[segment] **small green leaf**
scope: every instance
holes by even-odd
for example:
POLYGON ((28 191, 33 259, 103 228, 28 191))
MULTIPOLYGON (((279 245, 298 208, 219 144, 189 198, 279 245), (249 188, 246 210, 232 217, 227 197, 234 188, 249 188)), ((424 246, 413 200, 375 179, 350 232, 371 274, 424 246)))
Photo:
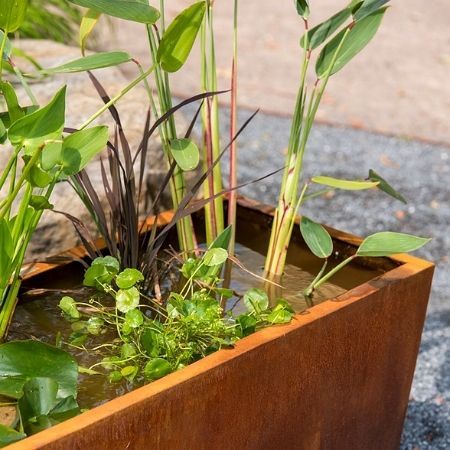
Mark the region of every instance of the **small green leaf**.
POLYGON ((160 15, 158 10, 144 3, 136 1, 116 0, 70 0, 72 3, 118 18, 135 22, 149 24, 154 24, 159 19, 160 15))
POLYGON ((129 380, 132 380, 136 375, 138 371, 138 367, 136 366, 127 366, 121 369, 121 375, 129 380))
POLYGON ((82 316, 81 315, 77 308, 76 303, 74 299, 68 296, 63 296, 58 305, 61 310, 71 318, 74 319, 78 319, 82 316))
POLYGON ((104 325, 104 320, 99 317, 90 317, 87 322, 87 330, 90 334, 95 335, 99 335, 101 332, 104 325))
POLYGON ((157 58, 164 70, 168 72, 176 72, 184 65, 189 55, 201 26, 206 9, 206 1, 200 1, 190 6, 184 10, 174 19, 165 32, 162 38, 158 49, 157 58))
POLYGON ((384 192, 394 198, 406 204, 407 202, 405 198, 397 191, 383 178, 377 173, 374 170, 370 169, 369 172, 369 178, 370 180, 375 182, 379 182, 378 186, 377 187, 384 192))
POLYGON ((139 328, 144 322, 144 316, 141 311, 140 312, 137 308, 132 310, 128 311, 125 316, 126 325, 127 324, 132 328, 139 328))
POLYGON ((309 4, 308 0, 293 0, 295 1, 296 9, 298 14, 305 19, 309 18, 310 11, 309 4))
POLYGON ((46 140, 59 138, 63 128, 65 119, 65 101, 66 87, 63 87, 55 96, 48 105, 34 112, 23 117, 14 123, 10 128, 8 133, 9 139, 13 145, 21 144, 28 147, 36 147, 40 145, 46 140))
POLYGON ((333 243, 331 237, 324 227, 308 218, 303 216, 301 220, 300 227, 301 233, 308 247, 314 255, 320 258, 328 258, 331 254, 333 250, 333 243))
POLYGON ((162 358, 156 358, 149 361, 146 365, 144 369, 144 375, 146 379, 151 380, 155 380, 160 378, 172 372, 171 364, 166 360, 162 358))
POLYGON ((53 205, 50 203, 46 197, 38 195, 32 195, 30 199, 29 204, 32 208, 38 211, 48 209, 50 210, 53 209, 53 205))
POLYGON ((20 106, 15 89, 11 83, 6 81, 2 81, 4 82, 0 82, 0 92, 2 93, 7 106, 7 112, 9 116, 8 124, 12 124, 21 118, 25 116, 25 112, 23 110, 20 106))
POLYGON ((118 287, 122 289, 127 289, 134 286, 138 282, 144 280, 144 276, 139 270, 132 268, 127 268, 117 275, 115 281, 118 287))
MULTIPOLYGON (((351 8, 347 7, 323 22, 309 30, 307 35, 308 43, 308 48, 312 50, 318 47, 324 42, 350 17, 352 12, 351 8)), ((303 35, 300 41, 301 48, 305 48, 306 40, 306 35, 303 35)))
POLYGON ((379 182, 377 181, 358 181, 338 179, 330 177, 322 176, 312 177, 312 181, 315 183, 328 186, 335 188, 346 190, 361 190, 370 189, 378 186, 379 182))
POLYGON ((120 371, 114 370, 108 376, 108 378, 110 383, 115 383, 121 381, 123 377, 120 371))
POLYGON ((64 174, 68 176, 76 174, 84 168, 92 158, 100 152, 106 147, 108 140, 108 128, 105 126, 98 126, 76 132, 65 138, 63 144, 62 149, 61 162, 64 174))
POLYGON ((236 322, 238 323, 242 333, 242 336, 247 336, 255 332, 256 331, 257 321, 254 317, 247 314, 242 314, 237 317, 236 322))
POLYGON ((140 294, 137 288, 133 287, 125 290, 121 289, 117 292, 116 299, 117 308, 120 312, 125 313, 134 309, 139 305, 140 294))
POLYGON ((226 261, 228 257, 228 253, 227 250, 220 248, 212 248, 208 250, 207 250, 202 259, 204 264, 209 267, 221 265, 226 261))
POLYGON ((184 139, 173 139, 170 143, 170 151, 174 159, 179 167, 184 171, 189 171, 194 169, 198 166, 200 159, 200 154, 199 150, 197 146, 192 140, 183 138, 184 139))
POLYGON ((267 317, 267 321, 271 323, 272 324, 278 324, 289 323, 292 319, 292 313, 288 311, 285 309, 273 309, 267 317))
POLYGON ((419 237, 407 234, 392 232, 379 232, 365 238, 356 253, 357 256, 378 257, 390 256, 394 254, 411 252, 420 248, 429 242, 432 239, 419 237))
POLYGON ((136 355, 137 354, 137 350, 135 346, 133 344, 129 343, 124 343, 121 348, 121 358, 126 359, 136 355))
POLYGON ((377 32, 383 18, 386 8, 381 8, 363 19, 356 22, 347 33, 347 28, 338 33, 330 42, 325 45, 320 54, 316 63, 316 73, 319 79, 325 77, 328 73, 331 75, 337 72, 341 69, 368 44, 377 32), (335 59, 335 54, 338 50, 340 46, 340 50, 335 59), (335 60, 332 68, 331 66, 334 59, 335 60), (344 39, 341 47, 341 41, 344 39))
POLYGON ((125 52, 100 52, 80 58, 58 66, 51 68, 41 70, 41 73, 45 74, 68 73, 73 73, 89 71, 115 66, 131 61, 131 56, 125 52))
POLYGON ((353 16, 355 21, 359 21, 363 19, 369 15, 373 13, 389 1, 390 0, 364 0, 360 6, 355 10, 353 16))
POLYGON ((267 295, 265 291, 261 289, 253 288, 245 293, 243 297, 244 304, 245 304, 249 312, 253 312, 260 313, 268 309, 269 305, 269 300, 267 295))
POLYGON ((141 335, 141 344, 145 351, 148 356, 152 357, 156 357, 159 355, 161 343, 160 344, 159 333, 152 329, 145 328, 141 335))

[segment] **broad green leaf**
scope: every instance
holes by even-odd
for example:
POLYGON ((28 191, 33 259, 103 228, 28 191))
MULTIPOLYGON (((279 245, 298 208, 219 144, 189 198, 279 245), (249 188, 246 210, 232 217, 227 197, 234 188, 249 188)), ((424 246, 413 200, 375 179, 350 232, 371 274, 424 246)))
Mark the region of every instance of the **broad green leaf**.
POLYGON ((252 312, 260 313, 268 309, 269 305, 269 300, 267 295, 265 291, 261 289, 253 288, 245 293, 243 297, 244 303, 249 311, 252 312))
MULTIPOLYGON (((12 46, 10 41, 7 37, 6 39, 2 57, 5 61, 6 60, 11 56, 12 50, 12 46)), ((4 34, 0 29, 0 45, 4 38, 4 34)), ((2 4, 2 0, 0 0, 0 5, 2 4)))
POLYGON ((368 44, 375 35, 382 21, 386 8, 381 8, 358 22, 347 32, 347 28, 338 33, 330 42, 326 44, 322 50, 316 63, 316 73, 318 78, 322 78, 328 74, 332 75, 341 69, 368 44), (339 45, 344 38, 342 46, 339 45), (335 58, 334 64, 331 68, 332 63, 335 58))
POLYGON ((13 429, 2 424, 0 424, 0 447, 2 448, 7 446, 8 445, 21 440, 27 437, 27 435, 21 432, 19 432, 13 429))
POLYGON ((144 375, 146 379, 151 380, 155 380, 161 378, 166 375, 173 371, 172 370, 170 363, 166 360, 162 358, 156 358, 149 361, 144 368, 144 375))
POLYGON ((65 175, 73 175, 77 173, 85 167, 93 157, 103 150, 106 147, 108 139, 108 128, 105 126, 99 126, 78 131, 65 138, 62 147, 62 161, 63 171, 65 175))
POLYGON ((378 186, 379 182, 369 181, 358 181, 338 179, 330 177, 322 176, 312 177, 312 181, 315 183, 339 189, 348 190, 359 190, 370 189, 378 186))
POLYGON ((168 72, 176 72, 184 65, 189 55, 201 26, 206 10, 206 1, 200 1, 183 10, 173 21, 166 30, 162 38, 158 49, 157 58, 164 70, 168 72))
POLYGON ((28 0, 0 0, 0 29, 5 30, 9 33, 16 31, 21 25, 23 23, 28 5, 28 0))
POLYGON ((159 354, 161 343, 158 333, 152 329, 145 328, 141 335, 140 340, 142 346, 148 356, 153 357, 157 357, 159 354))
POLYGON ((132 268, 127 268, 117 275, 115 281, 118 287, 122 289, 127 289, 133 286, 138 282, 144 280, 144 276, 139 270, 132 268))
MULTIPOLYGON (((27 181, 34 187, 44 188, 48 186, 53 180, 53 176, 40 168, 37 163, 32 166, 26 177, 27 181)), ((26 160, 30 159, 27 156, 26 160)))
POLYGON ((331 237, 324 227, 304 216, 303 216, 300 223, 300 227, 301 233, 308 247, 314 255, 320 258, 328 258, 331 254, 333 250, 333 243, 331 237))
POLYGON ((354 12, 353 16, 355 21, 359 21, 363 19, 377 10, 385 4, 391 0, 364 0, 360 6, 354 12))
POLYGON ((228 257, 228 253, 227 250, 220 248, 212 248, 207 250, 202 259, 204 264, 209 267, 221 265, 226 261, 228 257))
POLYGON ((77 308, 76 303, 74 299, 68 296, 63 296, 58 305, 61 310, 71 318, 74 319, 78 319, 82 316, 81 315, 77 308))
POLYGON ((41 166, 43 170, 48 171, 54 168, 58 164, 62 164, 62 156, 61 158, 63 140, 48 142, 44 147, 41 154, 41 166))
POLYGON ((182 139, 173 139, 170 143, 170 149, 171 153, 177 164, 183 171, 189 171, 194 169, 198 166, 200 159, 200 154, 199 150, 197 146, 193 141, 189 139, 184 138, 182 139))
POLYGON ((36 195, 32 195, 30 199, 29 204, 32 208, 36 210, 36 211, 41 210, 49 209, 53 209, 53 206, 48 200, 45 196, 36 195))
POLYGON ((77 393, 77 380, 78 376, 77 363, 67 352, 52 346, 36 341, 12 341, 0 345, 0 378, 15 377, 26 379, 37 377, 53 378, 58 384, 58 398, 63 398, 71 395, 76 397, 77 393))
POLYGON ((103 52, 86 56, 52 68, 44 69, 41 72, 45 74, 66 73, 73 73, 89 71, 119 65, 128 62, 132 59, 128 53, 124 52, 103 52))
POLYGON ((377 173, 374 170, 370 169, 369 172, 369 179, 372 181, 379 182, 378 186, 377 187, 384 192, 394 198, 406 204, 407 202, 405 198, 397 191, 383 178, 377 173))
POLYGON ((419 237, 407 234, 392 232, 379 232, 365 238, 364 240, 357 250, 357 256, 364 256, 381 257, 401 253, 407 253, 418 249, 427 243, 432 239, 419 237))
POLYGON ((153 24, 159 19, 160 15, 159 11, 153 7, 138 1, 114 0, 70 0, 72 3, 112 16, 131 21, 148 24, 153 24))
POLYGON ((273 324, 277 324, 288 323, 292 320, 292 313, 288 311, 285 309, 279 308, 281 309, 275 309, 271 311, 267 317, 267 321, 273 324))
POLYGON ((49 413, 49 417, 58 421, 59 422, 66 420, 80 414, 80 409, 74 397, 70 396, 59 401, 53 408, 49 413))
POLYGON ((110 273, 114 273, 114 275, 118 273, 120 269, 120 265, 118 260, 114 257, 110 256, 107 256, 103 257, 99 257, 95 258, 92 262, 92 265, 100 265, 105 267, 110 273))
POLYGON ((210 244, 209 249, 216 248, 221 248, 227 250, 230 242, 232 229, 232 225, 229 225, 220 233, 214 241, 210 244))
POLYGON ((116 296, 116 302, 117 308, 120 312, 125 313, 134 309, 139 305, 140 294, 137 288, 133 287, 125 290, 123 289, 119 289, 116 296))
POLYGON ((297 13, 305 19, 309 18, 310 11, 309 4, 308 0, 294 0, 295 2, 297 13))
MULTIPOLYGON (((352 11, 350 7, 347 7, 331 17, 325 21, 314 27, 308 31, 308 48, 312 50, 318 47, 330 37, 351 15, 352 11)), ((301 48, 305 48, 306 40, 306 35, 303 35, 300 41, 301 48)))
POLYGON ((99 257, 95 259, 85 273, 83 283, 86 286, 97 287, 101 287, 101 284, 109 284, 120 270, 119 263, 116 258, 109 256, 104 257, 99 257))
POLYGON ((256 330, 257 321, 253 316, 246 314, 242 314, 242 315, 237 316, 236 321, 239 325, 243 336, 247 336, 250 334, 254 333, 256 330))
POLYGON ((89 9, 82 18, 80 26, 79 35, 79 43, 83 56, 85 53, 86 45, 88 39, 99 19, 101 14, 100 12, 90 9, 89 9))
POLYGON ((65 116, 65 102, 66 86, 59 90, 55 96, 48 105, 30 114, 23 117, 14 123, 10 128, 8 134, 10 140, 13 145, 21 144, 27 146, 36 147, 43 143, 45 140, 59 137, 64 126, 65 116))
POLYGON ((0 378, 0 395, 5 396, 12 399, 19 399, 23 394, 23 386, 28 379, 25 377, 9 377, 5 378, 0 378))
POLYGON ((23 396, 20 398, 18 403, 22 420, 26 423, 31 419, 36 418, 43 415, 47 415, 57 402, 58 383, 54 379, 46 377, 35 377, 26 382, 23 387, 23 396))

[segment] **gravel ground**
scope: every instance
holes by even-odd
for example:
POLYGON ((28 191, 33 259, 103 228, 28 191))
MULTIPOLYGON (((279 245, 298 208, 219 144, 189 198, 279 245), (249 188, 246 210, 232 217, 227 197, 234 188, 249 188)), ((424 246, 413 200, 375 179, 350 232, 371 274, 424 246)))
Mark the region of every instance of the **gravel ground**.
MULTIPOLYGON (((437 264, 432 293, 409 405, 401 446, 401 450, 446 450, 450 448, 450 306, 446 294, 450 287, 450 237, 448 228, 450 221, 450 187, 448 183, 450 175, 450 148, 375 134, 357 130, 316 125, 312 133, 305 163, 307 176, 326 175, 344 178, 364 178, 372 168, 393 184, 408 200, 407 206, 377 191, 369 191, 357 193, 340 192, 331 197, 322 197, 314 200, 302 210, 312 218, 337 228, 359 235, 364 235, 383 230, 399 231, 432 237, 433 241, 425 248, 418 251, 416 255, 432 260, 437 264)), ((290 121, 286 118, 259 114, 241 136, 239 142, 239 179, 241 183, 258 177, 283 165, 283 156, 288 138, 290 121)), ((276 179, 267 179, 262 182, 245 187, 242 193, 269 203, 276 203, 278 184, 276 179)), ((242 124, 250 112, 242 111, 238 117, 242 124)))

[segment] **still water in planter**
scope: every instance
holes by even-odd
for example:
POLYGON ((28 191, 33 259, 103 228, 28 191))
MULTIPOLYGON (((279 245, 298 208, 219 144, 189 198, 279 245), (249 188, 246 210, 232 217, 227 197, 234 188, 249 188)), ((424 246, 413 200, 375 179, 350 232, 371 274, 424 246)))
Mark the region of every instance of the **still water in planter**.
MULTIPOLYGON (((72 331, 71 324, 62 317, 58 304, 62 296, 69 295, 75 298, 77 302, 88 301, 94 291, 74 285, 70 276, 65 284, 58 279, 58 289, 53 289, 49 283, 36 289, 31 289, 22 296, 22 302, 18 305, 9 334, 9 340, 37 339, 54 345, 58 338, 66 343, 72 331)), ((110 383, 106 376, 81 374, 80 379, 78 399, 80 406, 84 408, 91 408, 123 394, 143 384, 143 379, 135 379, 132 384, 128 382, 110 383)), ((283 297, 290 302, 297 312, 303 311, 307 307, 302 294, 303 289, 312 281, 314 275, 289 263, 283 282, 283 297)), ((322 286, 315 297, 315 303, 338 296, 352 285, 356 285, 374 276, 374 272, 365 269, 351 268, 346 277, 339 279, 341 286, 327 283, 322 286)), ((261 275, 265 258, 259 253, 247 247, 238 244, 236 255, 245 268, 250 272, 261 275)), ((232 289, 240 294, 253 287, 261 287, 262 282, 245 271, 234 267, 232 289)), ((71 352, 81 367, 89 367, 101 360, 101 356, 95 352, 74 348, 63 344, 63 348, 71 352)), ((88 349, 111 341, 116 337, 112 331, 108 333, 90 338, 85 344, 88 349)), ((238 314, 246 309, 243 303, 235 298, 229 300, 227 308, 238 314)), ((295 251, 297 257, 307 257, 305 248, 297 247, 295 251)))

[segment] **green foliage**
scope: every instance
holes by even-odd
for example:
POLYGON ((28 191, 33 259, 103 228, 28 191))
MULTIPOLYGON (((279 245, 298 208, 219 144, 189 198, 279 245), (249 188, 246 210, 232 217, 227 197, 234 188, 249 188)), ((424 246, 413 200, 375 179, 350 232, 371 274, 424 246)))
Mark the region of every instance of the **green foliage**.
POLYGON ((331 237, 323 226, 313 221, 305 216, 302 216, 300 227, 301 233, 309 249, 319 258, 328 258, 331 254, 333 250, 333 245, 331 237))
POLYGON ((194 169, 198 166, 200 159, 200 155, 199 150, 197 146, 192 140, 188 139, 176 139, 171 141, 170 146, 171 155, 177 163, 181 170, 185 171, 189 171, 194 169))

